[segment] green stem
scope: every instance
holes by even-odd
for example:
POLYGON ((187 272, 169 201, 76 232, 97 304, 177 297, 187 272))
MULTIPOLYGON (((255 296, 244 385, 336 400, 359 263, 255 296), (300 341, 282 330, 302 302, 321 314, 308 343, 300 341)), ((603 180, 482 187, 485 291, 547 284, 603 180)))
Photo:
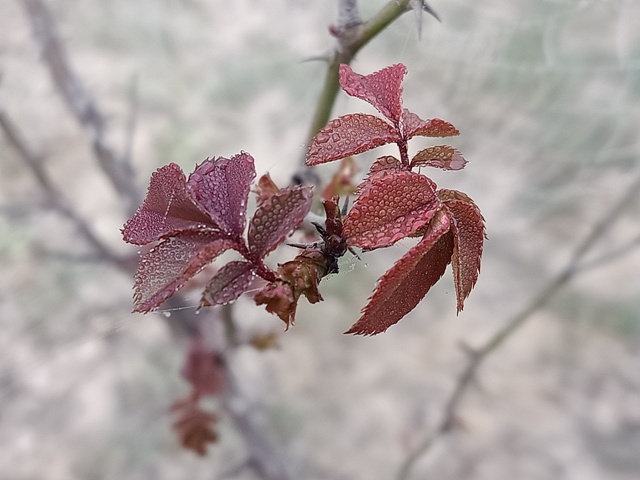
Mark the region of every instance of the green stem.
POLYGON ((357 30, 357 34, 352 38, 346 35, 339 39, 339 44, 327 67, 323 88, 319 97, 307 139, 309 143, 316 133, 328 123, 339 89, 339 64, 350 64, 358 51, 400 16, 407 11, 409 0, 390 0, 379 12, 368 21, 361 25, 353 28, 357 30))

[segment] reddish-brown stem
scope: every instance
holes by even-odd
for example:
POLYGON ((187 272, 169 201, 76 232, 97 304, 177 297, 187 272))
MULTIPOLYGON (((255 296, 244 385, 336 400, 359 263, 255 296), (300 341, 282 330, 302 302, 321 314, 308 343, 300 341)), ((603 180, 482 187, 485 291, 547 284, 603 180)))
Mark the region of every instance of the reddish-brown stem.
POLYGON ((397 142, 397 145, 399 149, 400 153, 400 157, 402 164, 408 167, 410 165, 408 153, 408 148, 406 140, 402 140, 397 142))
POLYGON ((261 261, 260 261, 258 265, 258 268, 256 272, 258 276, 269 282, 273 282, 277 280, 277 277, 273 271, 261 261))

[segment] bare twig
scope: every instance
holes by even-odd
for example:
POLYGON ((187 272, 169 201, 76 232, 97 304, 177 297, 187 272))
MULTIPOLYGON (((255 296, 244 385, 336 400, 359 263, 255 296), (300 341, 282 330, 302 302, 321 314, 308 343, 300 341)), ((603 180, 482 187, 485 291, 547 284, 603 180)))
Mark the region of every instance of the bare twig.
POLYGON ((131 79, 131 84, 129 90, 129 115, 126 123, 125 138, 125 142, 123 150, 123 160, 126 165, 127 163, 129 169, 133 170, 132 159, 134 136, 135 138, 136 125, 138 116, 139 104, 138 81, 136 75, 131 79))
MULTIPOLYGON (((356 1, 340 0, 339 5, 337 24, 331 28, 331 32, 336 37, 337 42, 333 52, 329 57, 323 86, 317 102, 315 111, 308 134, 307 143, 311 140, 320 129, 326 125, 330 117, 339 89, 339 65, 344 64, 350 64, 357 53, 370 41, 404 13, 410 10, 409 6, 410 0, 391 0, 375 15, 364 23, 360 19, 356 1)), ((293 174, 293 183, 318 183, 318 179, 314 171, 305 168, 301 168, 293 174)), ((304 166, 304 156, 301 160, 301 166, 304 166)))
POLYGON ((609 263, 626 255, 635 249, 640 247, 640 234, 626 243, 604 254, 600 257, 584 262, 576 268, 576 273, 581 273, 598 267, 605 264, 609 263))
POLYGON ((454 388, 444 405, 441 419, 435 430, 418 445, 405 459, 396 477, 397 480, 407 480, 416 462, 427 454, 438 440, 452 429, 462 400, 478 370, 487 357, 501 346, 514 333, 558 292, 560 288, 575 276, 580 270, 580 262, 584 256, 625 211, 625 207, 629 205, 640 192, 640 174, 636 179, 629 185, 620 199, 606 211, 594 225, 591 231, 575 248, 569 260, 566 265, 526 307, 513 317, 500 329, 489 338, 481 347, 470 353, 467 365, 458 377, 454 388))
POLYGON ((230 415, 236 427, 243 438, 249 454, 246 465, 251 467, 260 478, 266 480, 293 480, 290 464, 285 458, 282 452, 267 425, 263 409, 259 406, 253 405, 242 392, 233 376, 233 372, 229 370, 228 375, 228 384, 223 397, 225 409, 230 415))
POLYGON ((19 129, 11 120, 5 111, 0 107, 0 126, 10 145, 15 148, 34 177, 44 194, 47 205, 72 222, 81 236, 97 253, 99 257, 112 263, 120 265, 122 260, 97 237, 89 225, 76 211, 58 188, 54 185, 43 164, 43 157, 35 152, 27 143, 19 129))
MULTIPOLYGON (((105 141, 106 134, 104 117, 99 111, 91 96, 69 66, 63 46, 57 34, 53 18, 40 0, 23 0, 38 40, 43 49, 43 57, 49 68, 54 82, 75 118, 91 135, 96 156, 103 171, 111 181, 117 191, 126 198, 131 211, 141 202, 140 194, 133 181, 132 169, 129 161, 137 108, 137 96, 133 86, 131 94, 131 112, 127 129, 128 136, 125 146, 125 154, 122 158, 118 157, 105 141)), ((293 478, 288 472, 288 467, 266 427, 262 410, 252 405, 234 381, 225 395, 225 406, 247 446, 249 457, 246 463, 264 480, 288 480, 293 478)), ((126 273, 132 274, 135 269, 135 262, 128 258, 122 260, 111 254, 93 233, 86 222, 78 216, 52 182, 42 164, 42 159, 32 151, 5 114, 0 110, 0 122, 11 144, 18 150, 47 197, 50 205, 73 221, 82 234, 99 254, 126 273)), ((193 337, 202 335, 201 327, 204 315, 195 316, 196 309, 184 309, 185 300, 175 294, 166 301, 163 318, 176 337, 193 337)), ((212 310, 210 314, 221 313, 229 330, 232 347, 227 354, 232 356, 235 334, 231 306, 219 312, 212 310)), ((228 377, 232 378, 231 370, 228 377)))
POLYGON ((74 117, 87 132, 91 140, 95 156, 101 168, 115 189, 124 199, 127 205, 129 213, 132 213, 141 201, 141 196, 134 180, 134 171, 127 159, 120 157, 108 143, 106 139, 105 118, 98 108, 94 100, 72 68, 50 12, 44 3, 40 0, 23 0, 23 4, 31 21, 35 37, 42 50, 42 57, 50 72, 52 80, 74 117))

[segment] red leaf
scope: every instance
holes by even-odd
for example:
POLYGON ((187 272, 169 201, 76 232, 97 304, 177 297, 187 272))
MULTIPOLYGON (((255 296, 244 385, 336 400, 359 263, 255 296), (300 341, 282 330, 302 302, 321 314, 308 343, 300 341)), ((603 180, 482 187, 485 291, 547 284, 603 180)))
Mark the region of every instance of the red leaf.
POLYGON ((433 218, 424 237, 416 246, 411 249, 382 276, 369 302, 362 311, 362 316, 346 333, 373 335, 383 332, 401 319, 414 308, 422 300, 429 290, 441 277, 451 259, 453 247, 453 239, 449 231, 450 225, 447 216, 440 213, 433 218))
POLYGON ((477 280, 479 274, 485 234, 484 220, 477 206, 467 195, 459 191, 443 189, 437 192, 451 220, 451 230, 454 236, 454 247, 452 265, 457 298, 457 309, 458 313, 463 309, 464 301, 469 295, 477 280))
POLYGON ((254 159, 248 154, 243 152, 228 159, 224 158, 208 159, 198 166, 190 176, 188 182, 188 189, 195 202, 225 231, 237 237, 242 235, 245 227, 247 202, 251 183, 255 177, 254 159))
POLYGON ((399 171, 388 174, 372 176, 366 181, 366 187, 347 215, 344 220, 344 233, 349 245, 367 249, 371 249, 388 246, 409 235, 428 223, 441 205, 435 194, 435 185, 428 177, 409 171, 399 171))
POLYGON ((145 313, 155 309, 171 296, 189 280, 220 254, 226 250, 233 247, 235 243, 228 239, 220 232, 198 232, 194 233, 184 233, 179 236, 168 238, 152 249, 142 257, 135 276, 134 293, 134 312, 140 312, 145 313))
POLYGON ((268 172, 260 177, 253 191, 257 195, 257 200, 258 206, 280 190, 278 186, 274 183, 268 172))
POLYGON ((457 136, 460 132, 450 123, 437 118, 427 120, 423 120, 415 114, 404 108, 402 115, 402 129, 404 138, 408 139, 414 136, 439 137, 457 136))
POLYGON ((376 159, 370 167, 369 174, 371 174, 383 171, 389 171, 404 170, 405 168, 399 159, 393 156, 383 156, 376 159))
POLYGON ((313 192, 312 187, 305 187, 298 186, 284 188, 259 205, 250 223, 248 232, 249 250, 257 259, 263 258, 279 244, 299 226, 310 209, 313 198, 313 192))
POLYGON ((372 105, 397 126, 402 112, 401 101, 402 89, 401 84, 406 73, 406 67, 401 64, 396 64, 385 68, 377 72, 365 76, 355 73, 347 64, 341 64, 339 73, 341 86, 346 93, 366 101, 372 105))
POLYGON ((193 388, 193 393, 198 397, 210 395, 217 395, 225 389, 226 379, 223 364, 223 360, 219 353, 213 351, 205 345, 201 338, 197 337, 190 341, 187 357, 181 373, 184 378, 190 383, 193 388))
POLYGON ((348 114, 333 120, 320 130, 312 140, 308 150, 306 164, 312 166, 324 163, 366 151, 399 140, 399 135, 394 127, 378 117, 365 114, 348 114))
POLYGON ((439 168, 446 170, 459 170, 465 167, 467 162, 463 157, 460 152, 452 147, 445 145, 439 145, 437 146, 433 146, 420 151, 414 156, 411 162, 411 167, 422 166, 429 166, 439 168))
POLYGON ((232 261, 221 268, 211 279, 203 293, 201 302, 201 306, 205 306, 222 305, 234 301, 249 288, 255 276, 256 267, 251 263, 243 261, 232 261))
POLYGON ((129 243, 143 245, 157 240, 164 236, 171 235, 184 231, 193 230, 201 230, 207 228, 217 228, 209 217, 199 210, 188 195, 185 175, 178 165, 172 163, 159 169, 152 174, 147 194, 143 203, 132 217, 127 221, 122 230, 124 240, 129 243))

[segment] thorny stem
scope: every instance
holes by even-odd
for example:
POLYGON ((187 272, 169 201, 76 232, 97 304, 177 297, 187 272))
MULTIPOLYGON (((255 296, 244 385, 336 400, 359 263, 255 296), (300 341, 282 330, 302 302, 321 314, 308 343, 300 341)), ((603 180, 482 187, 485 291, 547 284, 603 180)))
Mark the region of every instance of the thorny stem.
POLYGON ((619 200, 606 211, 594 225, 589 234, 577 245, 565 267, 553 278, 549 282, 545 288, 530 301, 528 305, 512 318, 479 348, 471 352, 468 363, 458 378, 454 388, 444 405, 441 419, 435 430, 418 445, 405 459, 397 475, 395 480, 407 480, 416 462, 426 455, 437 440, 450 431, 454 425, 460 404, 482 363, 503 344, 528 320, 556 294, 562 286, 583 270, 580 264, 586 254, 602 236, 618 219, 622 214, 624 210, 640 192, 640 175, 638 175, 619 200))
MULTIPOLYGON (((337 36, 338 44, 328 65, 326 70, 323 88, 317 102, 316 109, 312 121, 307 140, 308 144, 318 131, 328 123, 339 89, 339 64, 349 64, 360 49, 400 16, 408 10, 409 0, 390 0, 381 10, 368 21, 362 24, 354 24, 338 25, 338 30, 343 29, 337 36)), ((354 1, 349 7, 356 10, 355 18, 357 18, 357 6, 354 1)))

